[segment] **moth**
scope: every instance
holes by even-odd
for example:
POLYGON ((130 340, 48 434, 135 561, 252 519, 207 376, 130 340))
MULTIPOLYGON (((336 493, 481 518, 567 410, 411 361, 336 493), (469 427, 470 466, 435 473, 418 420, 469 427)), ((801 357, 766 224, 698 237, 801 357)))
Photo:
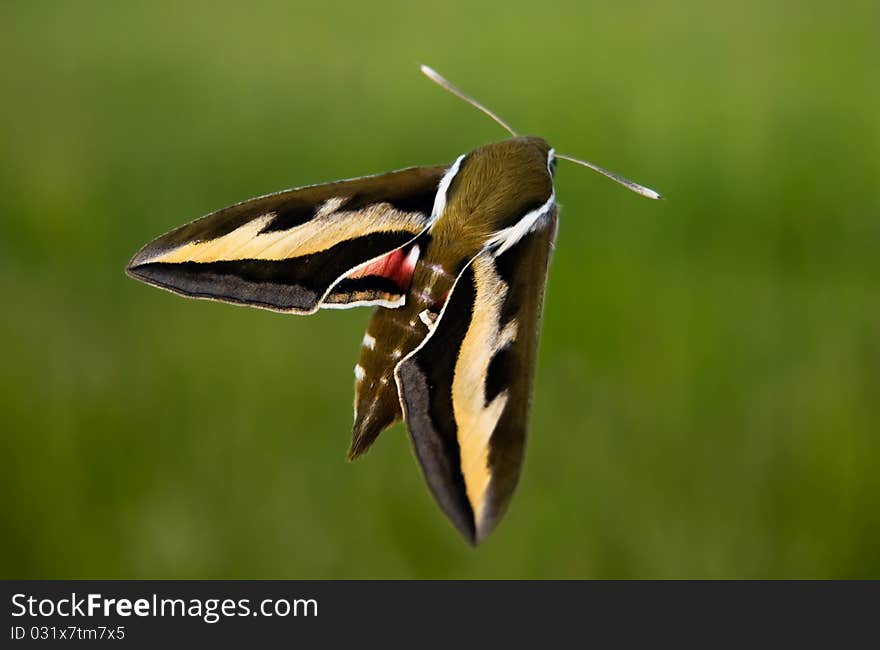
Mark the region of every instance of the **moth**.
POLYGON ((494 529, 505 512, 518 481, 523 460, 545 284, 557 230, 557 206, 553 181, 557 158, 588 166, 650 199, 660 194, 585 161, 557 154, 543 138, 518 136, 503 120, 425 65, 422 72, 443 88, 485 113, 509 132, 511 137, 458 156, 451 164, 403 169, 388 173, 282 191, 238 203, 177 228, 142 247, 125 269, 132 278, 184 296, 229 302, 293 314, 312 314, 319 309, 376 308, 363 339, 355 374, 354 422, 348 457, 353 460, 365 452, 382 431, 403 418, 428 487, 442 510, 469 543, 478 544, 494 529))

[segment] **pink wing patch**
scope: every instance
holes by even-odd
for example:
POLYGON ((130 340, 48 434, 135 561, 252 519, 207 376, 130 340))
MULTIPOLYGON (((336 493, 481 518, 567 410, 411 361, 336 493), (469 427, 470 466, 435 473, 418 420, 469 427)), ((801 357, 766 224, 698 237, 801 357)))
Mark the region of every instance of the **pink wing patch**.
POLYGON ((396 307, 400 305, 411 284, 415 267, 420 254, 420 246, 416 243, 412 243, 382 256, 352 271, 337 282, 322 302, 322 306, 339 308, 373 304, 389 307, 396 307))
POLYGON ((420 254, 420 248, 418 244, 414 244, 409 247, 400 248, 385 255, 348 274, 345 278, 353 280, 368 277, 380 277, 390 281, 403 292, 407 291, 411 283, 414 270, 420 254))

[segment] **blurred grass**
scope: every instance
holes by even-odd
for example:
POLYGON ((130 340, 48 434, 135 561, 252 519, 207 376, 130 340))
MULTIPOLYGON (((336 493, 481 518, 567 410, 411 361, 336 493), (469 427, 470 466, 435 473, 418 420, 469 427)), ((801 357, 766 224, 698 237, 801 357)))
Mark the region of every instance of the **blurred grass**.
POLYGON ((268 578, 879 577, 880 342, 880 98, 876 2, 746 2, 728 7, 698 3, 332 3, 4 2, 0 7, 3 100, 0 104, 0 287, 6 300, 0 333, 6 343, 0 374, 0 576, 26 578, 268 578), (664 191, 667 202, 647 202, 581 169, 560 163, 557 192, 564 207, 548 293, 526 468, 508 517, 486 544, 473 551, 459 540, 426 493, 401 426, 386 432, 365 460, 344 462, 351 418, 352 367, 368 312, 330 312, 303 319, 177 298, 132 282, 121 271, 130 254, 154 235, 226 204, 281 188, 454 159, 461 152, 503 136, 498 128, 418 76, 419 62, 429 63, 486 102, 521 131, 543 135, 561 151, 586 157, 664 191))

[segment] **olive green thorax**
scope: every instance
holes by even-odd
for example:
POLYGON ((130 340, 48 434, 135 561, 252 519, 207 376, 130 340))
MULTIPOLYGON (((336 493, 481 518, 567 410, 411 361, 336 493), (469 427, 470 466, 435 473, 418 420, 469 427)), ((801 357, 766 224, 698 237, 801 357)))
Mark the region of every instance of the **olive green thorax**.
POLYGON ((433 245, 447 248, 445 254, 473 256, 480 250, 491 235, 514 224, 525 214, 546 202, 552 192, 552 177, 548 166, 549 144, 541 138, 521 136, 476 148, 465 157, 448 190, 446 209, 431 228, 433 245))

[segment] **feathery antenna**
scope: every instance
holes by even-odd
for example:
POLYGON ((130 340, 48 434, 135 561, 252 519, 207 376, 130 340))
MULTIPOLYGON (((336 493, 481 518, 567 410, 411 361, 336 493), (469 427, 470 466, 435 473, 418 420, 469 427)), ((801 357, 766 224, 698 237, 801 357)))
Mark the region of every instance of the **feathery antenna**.
POLYGON ((479 102, 465 93, 427 65, 421 65, 420 69, 428 78, 444 89, 468 103, 484 113, 510 133, 514 138, 518 135, 512 128, 497 115, 479 102))
MULTIPOLYGON (((439 86, 481 111, 515 137, 519 136, 511 127, 496 114, 472 97, 468 95, 429 66, 421 64, 420 68, 422 73, 439 86)), ((562 154, 556 154, 557 158, 569 161, 585 167, 605 176, 632 191, 647 198, 656 200, 663 198, 658 192, 634 182, 622 176, 587 161, 562 154)))

